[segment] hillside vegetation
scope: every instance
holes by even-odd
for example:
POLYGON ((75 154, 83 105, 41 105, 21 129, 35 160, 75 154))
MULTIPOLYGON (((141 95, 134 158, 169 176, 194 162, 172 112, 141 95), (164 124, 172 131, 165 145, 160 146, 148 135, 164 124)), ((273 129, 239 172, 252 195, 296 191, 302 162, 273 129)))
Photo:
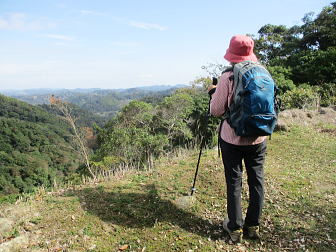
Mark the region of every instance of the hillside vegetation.
POLYGON ((37 187, 43 185, 47 187, 51 186, 55 183, 61 181, 67 176, 73 174, 80 164, 78 159, 78 155, 74 149, 72 142, 72 134, 67 124, 58 117, 49 113, 40 107, 32 106, 24 102, 11 98, 0 95, 0 195, 33 191, 37 187))
MULTIPOLYGON (((226 216, 226 190, 222 165, 216 150, 208 150, 202 157, 198 180, 195 205, 189 209, 181 209, 176 206, 175 199, 190 192, 198 151, 182 151, 176 156, 163 157, 156 162, 153 170, 127 172, 98 183, 72 187, 65 190, 59 189, 47 194, 44 190, 14 204, 6 203, 1 204, 0 250, 5 251, 289 251, 333 251, 336 245, 336 215, 335 211, 336 197, 336 144, 335 127, 321 122, 313 127, 301 126, 289 124, 290 130, 275 133, 269 141, 265 168, 266 178, 266 199, 261 228, 262 238, 261 243, 244 239, 242 244, 232 244, 221 228, 221 222, 226 216)), ((243 207, 247 207, 248 190, 245 176, 244 180, 243 207)))
MULTIPOLYGON (((178 90, 173 94, 158 101, 153 97, 146 102, 142 101, 132 101, 119 112, 117 116, 104 125, 104 121, 91 113, 80 109, 75 105, 66 103, 75 122, 77 130, 83 131, 84 126, 87 137, 87 152, 91 156, 89 161, 96 175, 105 172, 111 173, 122 166, 126 167, 130 166, 139 168, 150 167, 154 159, 162 154, 181 147, 190 147, 199 142, 199 132, 208 132, 210 143, 215 132, 216 124, 211 124, 206 129, 205 118, 208 100, 207 94, 198 88, 178 90), (92 127, 96 129, 95 133, 92 127)), ((48 188, 61 182, 78 180, 80 176, 88 173, 83 169, 78 169, 85 163, 81 161, 74 140, 74 130, 65 122, 59 109, 53 105, 47 105, 33 106, 9 97, 0 96, 1 107, 0 112, 1 133, 0 138, 2 145, 0 156, 0 195, 26 192, 30 192, 42 185, 48 188)))

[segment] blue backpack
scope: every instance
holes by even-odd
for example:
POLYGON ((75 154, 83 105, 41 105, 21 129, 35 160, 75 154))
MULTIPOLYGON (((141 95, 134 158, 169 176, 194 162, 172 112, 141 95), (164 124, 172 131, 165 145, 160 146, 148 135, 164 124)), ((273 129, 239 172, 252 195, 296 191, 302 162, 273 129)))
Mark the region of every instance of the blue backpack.
POLYGON ((225 116, 224 116, 229 124, 235 131, 236 135, 247 137, 252 136, 254 137, 271 135, 276 125, 278 112, 279 108, 276 96, 277 94, 277 87, 269 72, 260 63, 248 61, 244 61, 236 64, 228 71, 233 71, 233 78, 234 82, 233 87, 233 99, 225 116))

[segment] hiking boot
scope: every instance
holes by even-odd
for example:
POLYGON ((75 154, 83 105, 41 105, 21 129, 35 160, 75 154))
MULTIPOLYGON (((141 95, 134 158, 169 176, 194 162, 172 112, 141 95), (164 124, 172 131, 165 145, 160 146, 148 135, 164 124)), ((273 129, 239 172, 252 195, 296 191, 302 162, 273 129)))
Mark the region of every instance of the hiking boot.
POLYGON ((241 243, 242 241, 243 231, 244 230, 240 229, 233 231, 230 230, 227 225, 229 222, 229 221, 227 218, 223 223, 223 227, 224 229, 229 235, 232 241, 236 243, 241 243))
POLYGON ((252 226, 248 227, 244 227, 243 230, 244 236, 251 239, 260 239, 260 237, 259 226, 252 226))

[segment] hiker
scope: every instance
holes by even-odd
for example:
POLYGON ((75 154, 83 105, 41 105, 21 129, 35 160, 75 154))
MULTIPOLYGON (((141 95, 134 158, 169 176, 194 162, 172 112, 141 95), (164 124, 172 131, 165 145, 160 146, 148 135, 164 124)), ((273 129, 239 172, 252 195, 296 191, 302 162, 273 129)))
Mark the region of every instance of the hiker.
MULTIPOLYGON (((259 230, 260 219, 264 198, 264 184, 263 166, 265 157, 266 145, 265 136, 251 136, 253 137, 238 136, 226 119, 220 125, 219 143, 222 154, 222 159, 224 166, 227 189, 227 208, 228 218, 223 223, 224 230, 229 233, 231 240, 235 242, 241 242, 243 234, 252 239, 260 239, 259 230), (243 172, 242 161, 244 161, 248 178, 249 194, 249 203, 245 219, 243 219, 241 207, 242 174, 243 172)), ((210 109, 210 113, 215 116, 222 116, 228 110, 233 98, 233 71, 225 71, 221 76, 217 86, 210 86, 208 90, 211 97, 210 109)), ((231 38, 229 47, 223 57, 233 66, 237 63, 245 61, 257 62, 257 58, 253 52, 254 42, 250 37, 242 35, 236 35, 231 38)))

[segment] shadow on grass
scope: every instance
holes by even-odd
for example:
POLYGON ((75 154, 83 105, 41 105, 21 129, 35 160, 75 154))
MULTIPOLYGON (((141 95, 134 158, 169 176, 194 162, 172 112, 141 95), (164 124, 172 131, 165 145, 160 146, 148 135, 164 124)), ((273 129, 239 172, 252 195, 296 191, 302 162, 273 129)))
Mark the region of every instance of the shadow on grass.
POLYGON ((336 244, 335 240, 336 236, 335 225, 336 227, 336 212, 333 206, 329 205, 319 205, 306 199, 299 202, 292 209, 292 213, 297 217, 283 217, 288 222, 292 222, 291 227, 285 229, 278 219, 274 224, 274 229, 273 234, 276 234, 278 237, 276 240, 274 235, 269 240, 269 242, 278 244, 278 239, 282 239, 281 243, 283 244, 288 243, 287 246, 298 251, 303 249, 300 246, 304 245, 307 251, 335 251, 336 244))
POLYGON ((101 188, 89 188, 71 192, 78 196, 81 202, 83 209, 94 215, 98 216, 102 221, 111 223, 129 228, 143 228, 154 227, 155 223, 166 222, 178 226, 187 231, 205 237, 209 237, 216 240, 224 236, 219 224, 212 224, 190 212, 177 208, 171 201, 162 199, 159 196, 157 190, 154 185, 146 185, 143 193, 106 192, 101 188))

